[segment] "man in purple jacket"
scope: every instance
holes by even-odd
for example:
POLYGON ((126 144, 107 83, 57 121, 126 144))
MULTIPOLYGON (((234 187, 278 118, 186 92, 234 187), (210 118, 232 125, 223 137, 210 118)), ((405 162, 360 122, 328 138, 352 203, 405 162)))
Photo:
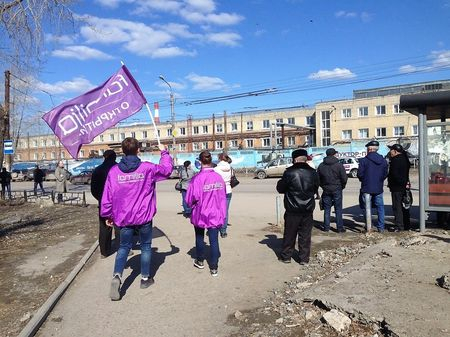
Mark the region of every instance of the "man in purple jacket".
POLYGON ((119 164, 111 168, 108 174, 101 202, 101 216, 107 218, 106 222, 108 226, 116 225, 120 230, 120 245, 116 257, 110 292, 111 300, 120 300, 120 293, 121 277, 127 261, 128 254, 132 246, 133 234, 136 228, 140 235, 141 259, 141 282, 140 286, 143 290, 155 282, 150 276, 152 229, 152 220, 156 212, 155 182, 169 178, 173 168, 172 159, 164 146, 160 144, 161 156, 159 165, 147 162, 141 162, 137 155, 139 151, 139 142, 135 139, 130 137, 124 139, 122 143, 122 150, 125 156, 121 160, 119 164))
POLYGON ((219 174, 215 172, 212 166, 212 157, 209 151, 201 151, 199 158, 202 167, 200 172, 193 177, 188 188, 186 198, 186 202, 192 210, 191 217, 191 222, 194 226, 196 241, 196 258, 194 261, 194 266, 200 269, 204 269, 205 249, 204 234, 206 229, 208 230, 207 235, 209 236, 210 248, 210 274, 215 277, 218 276, 218 263, 220 252, 218 238, 219 231, 223 224, 226 216, 227 203, 226 200, 226 189, 224 180, 219 174))

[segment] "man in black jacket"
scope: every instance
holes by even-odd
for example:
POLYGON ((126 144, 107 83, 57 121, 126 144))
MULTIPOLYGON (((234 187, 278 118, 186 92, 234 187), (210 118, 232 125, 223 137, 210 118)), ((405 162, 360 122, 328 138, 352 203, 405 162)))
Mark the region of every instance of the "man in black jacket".
POLYGON ((323 161, 319 166, 317 171, 319 176, 320 185, 323 190, 322 196, 322 200, 324 212, 324 222, 322 230, 328 232, 330 229, 330 214, 332 205, 334 204, 336 226, 339 233, 345 232, 342 215, 343 194, 342 192, 346 185, 348 178, 343 165, 335 156, 338 152, 333 148, 326 149, 326 156, 323 161))
POLYGON ((392 207, 395 218, 395 230, 410 230, 410 216, 409 209, 405 209, 402 204, 402 199, 406 191, 407 186, 409 183, 409 176, 410 162, 403 148, 400 144, 395 144, 391 146, 388 146, 390 150, 389 154, 390 162, 388 176, 388 186, 391 192, 392 200, 392 207))
POLYGON ((318 192, 319 182, 317 172, 306 163, 307 159, 307 151, 303 149, 298 149, 292 152, 292 157, 294 164, 285 171, 282 178, 277 183, 277 191, 284 194, 284 203, 285 211, 284 218, 285 224, 283 238, 283 245, 280 257, 280 261, 290 264, 295 247, 295 240, 298 235, 298 246, 300 264, 306 264, 309 262, 311 243, 311 235, 313 224, 313 211, 315 207, 315 196, 318 192))
POLYGON ((37 188, 38 184, 39 186, 43 195, 44 193, 45 195, 45 191, 43 187, 43 180, 45 176, 45 174, 43 170, 39 168, 39 167, 37 164, 33 173, 34 187, 34 195, 37 195, 37 188))
MULTIPOLYGON (((108 174, 109 170, 116 164, 116 153, 112 150, 106 150, 103 155, 104 161, 102 164, 95 168, 92 174, 91 187, 91 192, 95 199, 97 199, 99 204, 99 212, 100 210, 101 200, 103 193, 104 187, 108 174)), ((112 227, 106 226, 106 219, 99 215, 99 241, 100 251, 102 258, 107 257, 111 252, 112 227)), ((120 231, 115 229, 115 236, 116 240, 119 240, 120 231)))

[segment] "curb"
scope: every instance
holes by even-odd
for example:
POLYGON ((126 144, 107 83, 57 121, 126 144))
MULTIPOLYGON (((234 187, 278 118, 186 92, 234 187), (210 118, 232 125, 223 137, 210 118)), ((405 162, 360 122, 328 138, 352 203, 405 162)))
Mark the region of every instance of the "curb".
POLYGON ((82 269, 86 263, 95 251, 99 244, 97 240, 90 248, 71 272, 55 291, 54 291, 46 301, 35 313, 32 318, 22 330, 18 336, 19 337, 27 337, 34 336, 46 319, 54 307, 70 285, 77 275, 82 269))

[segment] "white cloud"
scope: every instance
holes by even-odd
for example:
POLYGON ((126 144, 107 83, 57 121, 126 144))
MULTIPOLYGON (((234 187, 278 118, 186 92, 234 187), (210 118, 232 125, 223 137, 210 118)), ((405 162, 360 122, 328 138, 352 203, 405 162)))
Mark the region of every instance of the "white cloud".
POLYGON ((267 33, 267 31, 263 29, 259 29, 260 30, 256 30, 254 33, 255 36, 258 37, 259 37, 267 33))
POLYGON ((52 56, 63 58, 72 58, 80 60, 95 59, 102 60, 106 60, 113 59, 113 57, 99 50, 85 46, 75 45, 77 46, 68 46, 63 49, 56 50, 52 52, 52 56))
POLYGON ((153 52, 151 56, 154 58, 164 58, 180 56, 195 56, 198 54, 194 51, 190 52, 179 48, 177 47, 163 47, 165 48, 160 48, 153 52))
POLYGON ((415 66, 409 65, 404 65, 399 68, 399 72, 402 73, 411 73, 417 71, 417 68, 415 66))
POLYGON ((214 2, 215 1, 209 0, 185 0, 185 1, 188 6, 205 13, 210 13, 216 10, 216 6, 214 2))
POLYGON ((201 24, 213 24, 221 26, 233 25, 237 24, 242 21, 244 17, 238 14, 234 13, 217 13, 219 14, 211 13, 207 13, 207 14, 195 11, 188 9, 182 9, 179 14, 186 20, 192 23, 201 24))
POLYGON ((342 10, 335 12, 335 14, 334 14, 336 18, 351 19, 357 19, 359 18, 362 22, 366 23, 371 21, 372 20, 372 16, 370 13, 366 12, 360 12, 362 13, 348 11, 342 10))
POLYGON ((45 34, 45 41, 51 43, 67 44, 71 44, 74 43, 77 38, 77 36, 75 35, 59 35, 61 36, 50 34, 45 34))
POLYGON ((101 6, 113 9, 118 7, 121 0, 95 0, 95 2, 101 5, 101 6))
POLYGON ((191 73, 185 77, 187 79, 192 82, 194 90, 203 91, 225 90, 229 88, 229 86, 221 79, 217 77, 201 76, 194 73, 191 73))
POLYGON ((59 94, 74 93, 82 93, 87 91, 95 87, 95 86, 86 79, 82 77, 77 77, 69 81, 59 81, 53 84, 48 83, 44 83, 39 81, 36 84, 36 89, 44 91, 54 95, 56 94, 61 95, 59 94))
POLYGON ((147 15, 156 11, 172 13, 177 13, 182 7, 182 2, 175 0, 136 0, 132 2, 137 6, 133 11, 132 9, 132 14, 141 15, 147 15))
POLYGON ((443 50, 441 51, 432 51, 429 57, 431 61, 430 65, 424 66, 419 67, 411 65, 404 65, 399 68, 399 72, 402 73, 421 72, 432 71, 441 69, 450 68, 450 50, 443 50))
POLYGON ((310 74, 308 77, 309 79, 318 80, 339 79, 347 79, 356 77, 356 75, 349 70, 345 68, 336 68, 332 70, 319 70, 318 72, 310 74))
POLYGON ((335 13, 335 17, 340 18, 356 18, 358 16, 356 12, 349 12, 342 10, 339 11, 335 13))
POLYGON ((206 39, 207 41, 222 45, 231 46, 237 46, 239 41, 240 39, 241 41, 241 37, 239 34, 230 32, 224 32, 222 33, 214 33, 208 34, 206 35, 206 39))

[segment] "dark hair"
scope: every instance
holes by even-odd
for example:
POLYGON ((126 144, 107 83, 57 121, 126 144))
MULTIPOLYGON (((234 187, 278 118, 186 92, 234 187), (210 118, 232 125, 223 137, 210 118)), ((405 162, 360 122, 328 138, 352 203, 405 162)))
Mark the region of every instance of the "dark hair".
POLYGON ((116 154, 114 150, 107 150, 103 153, 103 157, 106 159, 112 160, 116 160, 116 154))
POLYGON ((187 168, 191 165, 191 161, 188 160, 184 162, 183 165, 186 169, 187 168))
POLYGON ((205 150, 200 153, 199 158, 200 162, 204 165, 210 165, 212 161, 212 157, 210 152, 207 150, 205 150))
POLYGON ((218 159, 221 161, 225 161, 229 163, 230 165, 232 161, 230 157, 224 152, 223 152, 218 155, 218 159))
POLYGON ((139 148, 139 143, 137 139, 130 137, 128 137, 123 140, 121 145, 123 153, 126 155, 137 155, 139 148))

